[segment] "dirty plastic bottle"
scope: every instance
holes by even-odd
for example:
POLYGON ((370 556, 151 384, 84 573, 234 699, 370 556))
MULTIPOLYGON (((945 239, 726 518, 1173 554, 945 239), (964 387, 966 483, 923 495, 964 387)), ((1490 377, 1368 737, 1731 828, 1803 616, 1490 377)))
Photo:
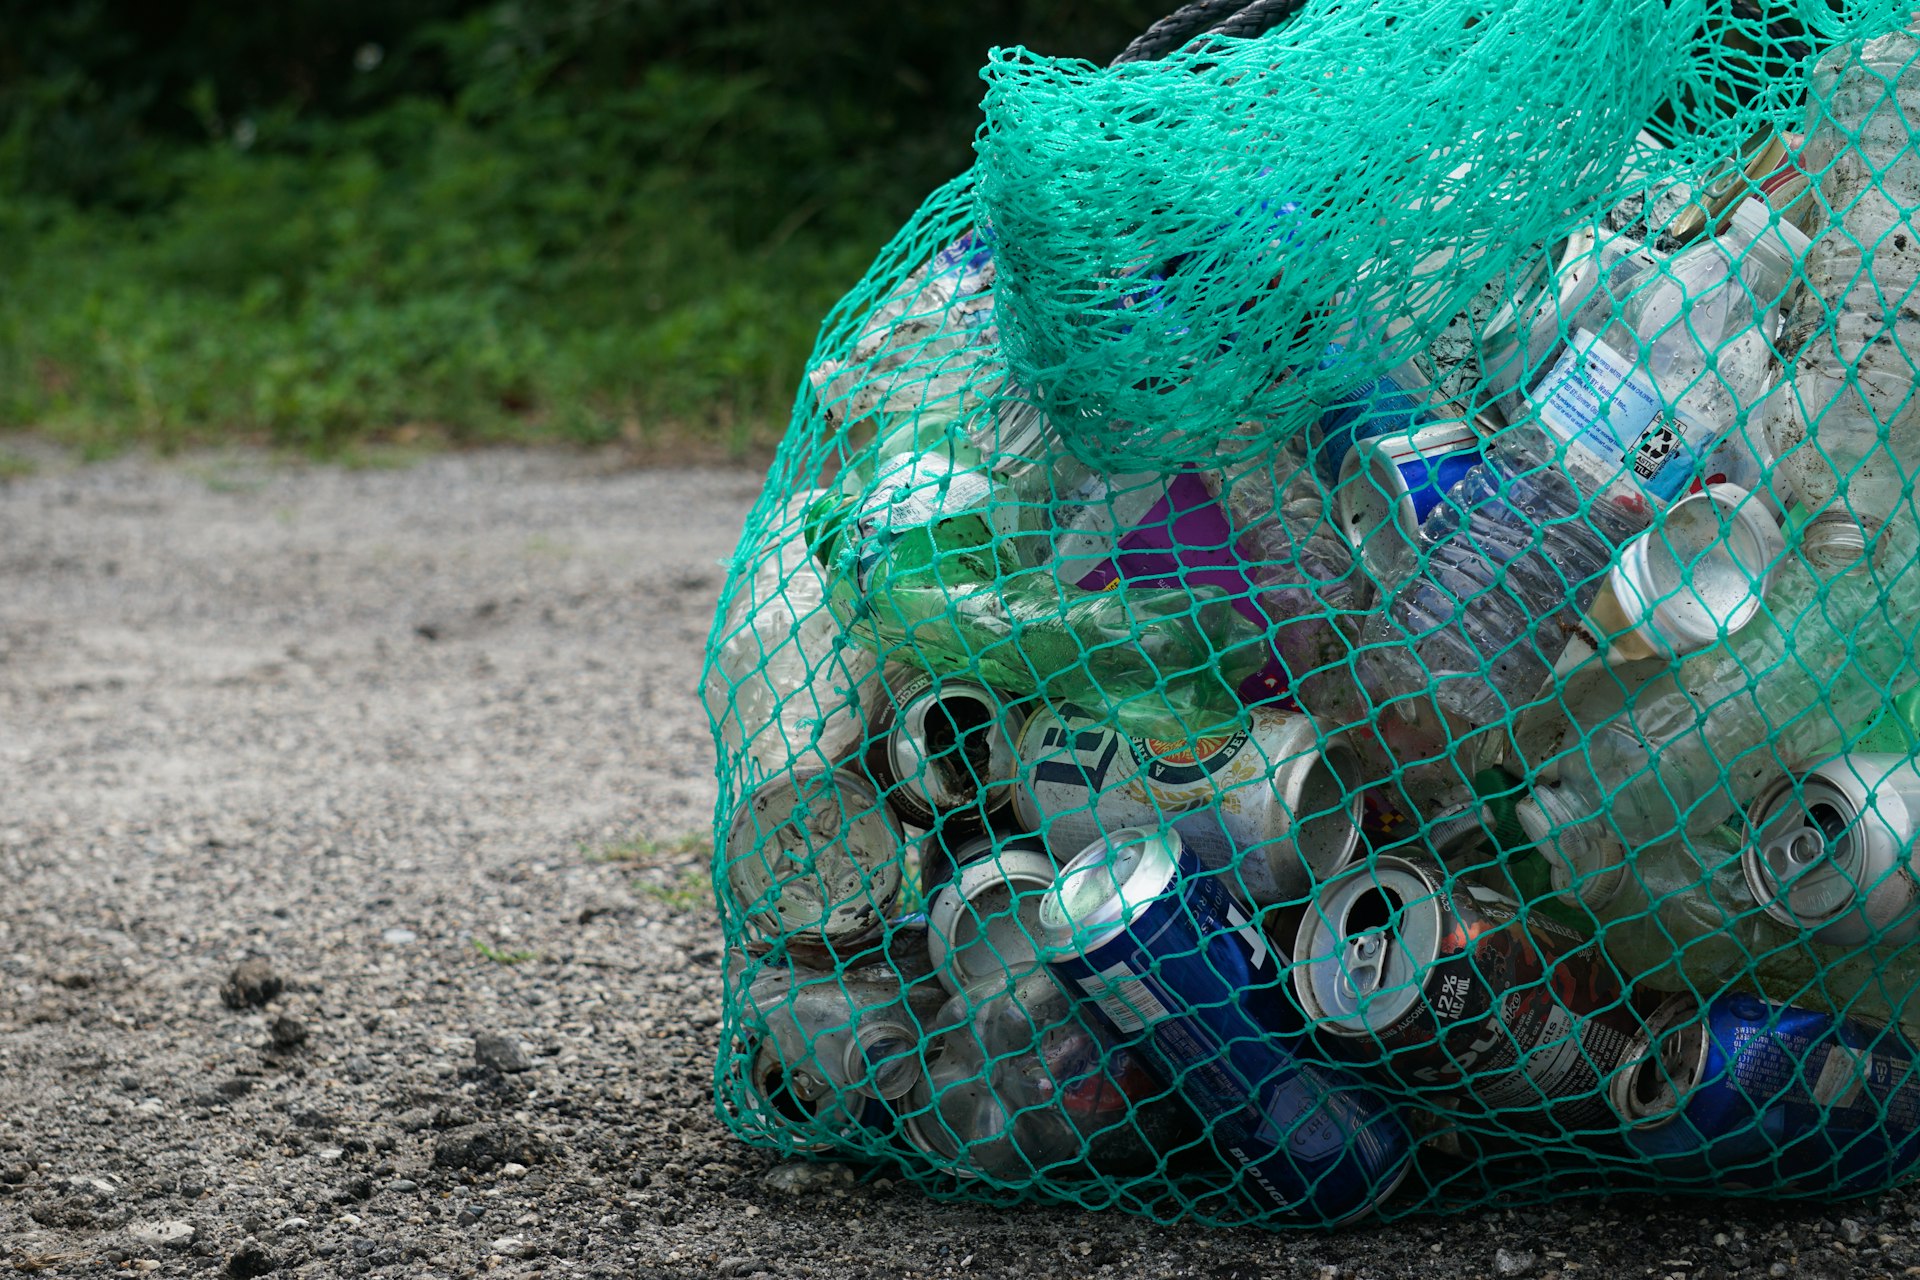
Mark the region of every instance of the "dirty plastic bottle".
POLYGON ((1803 263, 1807 286, 1788 309, 1778 346, 1786 365, 1783 390, 1769 402, 1759 419, 1785 481, 1814 518, 1806 533, 1807 556, 1827 574, 1850 567, 1896 513, 1911 520, 1904 490, 1920 460, 1920 401, 1914 383, 1915 360, 1920 360, 1920 317, 1912 302, 1920 273, 1920 241, 1909 219, 1920 202, 1920 155, 1909 122, 1920 119, 1920 25, 1828 51, 1810 76, 1806 134, 1798 167, 1815 176, 1821 199, 1812 203, 1814 242, 1803 263))
POLYGON ((1601 332, 1579 327, 1556 365, 1530 394, 1538 419, 1509 428, 1487 449, 1488 461, 1466 475, 1422 524, 1419 553, 1423 568, 1365 628, 1365 674, 1376 695, 1402 696, 1431 687, 1441 708, 1471 727, 1495 724, 1534 700, 1601 583, 1616 550, 1686 491, 1706 454, 1767 392, 1769 312, 1790 283, 1797 230, 1773 224, 1765 205, 1749 200, 1737 209, 1728 234, 1675 255, 1660 278, 1640 285, 1601 332))
POLYGON ((862 707, 879 687, 879 663, 872 653, 842 638, 839 623, 825 606, 826 584, 819 565, 808 552, 802 529, 804 513, 822 492, 805 491, 791 498, 768 524, 780 541, 760 559, 731 602, 703 691, 710 714, 720 729, 729 758, 746 758, 752 778, 771 777, 800 765, 829 766, 850 754, 865 735, 862 707))

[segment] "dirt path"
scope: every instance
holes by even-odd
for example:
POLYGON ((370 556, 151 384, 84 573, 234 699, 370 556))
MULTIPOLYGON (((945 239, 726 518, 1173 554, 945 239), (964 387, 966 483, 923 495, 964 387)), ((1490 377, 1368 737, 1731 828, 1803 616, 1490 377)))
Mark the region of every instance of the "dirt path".
POLYGON ((774 1160, 729 1138, 709 1107, 718 997, 716 924, 703 898, 712 750, 692 688, 714 597, 757 476, 721 470, 622 472, 573 455, 504 452, 438 457, 397 472, 285 466, 248 453, 74 467, 51 455, 38 474, 0 485, 0 1264, 48 1275, 1052 1276, 1883 1276, 1920 1264, 1912 1195, 1815 1212, 1639 1201, 1484 1213, 1317 1238, 1166 1228, 1112 1214, 936 1203, 886 1178, 786 1195, 764 1181, 774 1160), (269 985, 221 992, 246 957, 264 956, 284 990, 255 1007, 269 985))

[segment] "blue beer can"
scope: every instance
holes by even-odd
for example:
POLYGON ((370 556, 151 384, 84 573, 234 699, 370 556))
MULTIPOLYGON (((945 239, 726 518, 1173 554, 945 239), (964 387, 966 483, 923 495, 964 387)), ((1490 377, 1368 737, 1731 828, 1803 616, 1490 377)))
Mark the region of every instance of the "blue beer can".
POLYGON ((1139 1044, 1154 1066, 1207 1123, 1216 1149, 1238 1173, 1239 1188, 1263 1210, 1334 1224, 1362 1216, 1390 1196, 1411 1166, 1412 1142, 1399 1116, 1356 1077, 1338 1068, 1300 1060, 1290 1047, 1301 1043, 1304 1022, 1285 991, 1280 960, 1261 928, 1235 903, 1218 877, 1210 877, 1176 831, 1129 828, 1095 842, 1063 867, 1039 914, 1042 952, 1059 976, 1087 992, 1121 1036, 1144 1032, 1139 1044))
POLYGON ((1609 1087, 1609 1099, 1627 1128, 1623 1136, 1629 1148, 1665 1179, 1685 1179, 1716 1190, 1771 1189, 1806 1195, 1864 1193, 1886 1188, 1920 1162, 1920 1080, 1914 1073, 1915 1047, 1896 1031, 1865 1021, 1768 1002, 1753 994, 1722 993, 1702 1009, 1696 996, 1684 992, 1663 1003, 1648 1020, 1609 1087))
POLYGON ((1393 581, 1404 572, 1394 567, 1406 549, 1415 546, 1420 526, 1452 486, 1483 461, 1482 439, 1471 422, 1457 420, 1429 423, 1411 431, 1356 439, 1343 462, 1336 496, 1341 527, 1377 580, 1393 581))

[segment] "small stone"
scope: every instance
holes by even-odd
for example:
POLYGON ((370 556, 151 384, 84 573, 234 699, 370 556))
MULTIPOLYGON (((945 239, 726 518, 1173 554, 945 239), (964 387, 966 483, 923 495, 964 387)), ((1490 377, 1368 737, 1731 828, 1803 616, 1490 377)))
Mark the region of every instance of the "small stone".
POLYGON ((309 1219, 297 1216, 288 1218, 279 1224, 277 1231, 284 1233, 291 1233, 308 1229, 310 1225, 309 1219))
POLYGON ((395 1192, 410 1192, 416 1190, 418 1185, 415 1181, 408 1179, 396 1179, 388 1183, 388 1190, 395 1192))
POLYGON ((409 945, 418 941, 418 934, 411 930, 400 927, 391 927, 382 932, 382 941, 389 946, 400 946, 409 945))
POLYGON ((1839 1225, 1841 1235, 1846 1242, 1853 1245, 1861 1245, 1866 1239, 1868 1234, 1863 1224, 1856 1220, 1848 1218, 1841 1220, 1839 1225))
POLYGON ((324 1162, 336 1162, 342 1159, 345 1153, 341 1147, 323 1147, 316 1153, 317 1157, 324 1162))
POLYGON ((852 1185, 855 1179, 852 1169, 844 1164, 826 1163, 791 1162, 776 1166, 765 1175, 763 1181, 769 1189, 786 1195, 798 1197, 829 1192, 835 1189, 852 1185))
POLYGON ((533 1063, 517 1041, 505 1036, 489 1033, 476 1035, 474 1053, 477 1064, 507 1074, 525 1072, 532 1069, 533 1063))
POLYGON ((221 999, 226 1006, 236 1010, 263 1007, 282 993, 284 986, 282 979, 275 973, 269 961, 262 957, 253 957, 244 961, 235 968, 221 987, 221 999))
POLYGON ((499 1172, 501 1177, 515 1179, 524 1177, 528 1171, 526 1166, 515 1162, 510 1162, 502 1166, 499 1172))
POLYGON ((236 1099, 249 1093, 254 1088, 254 1081, 241 1077, 236 1077, 223 1081, 215 1086, 215 1092, 227 1098, 236 1099))
POLYGON ((269 1037, 274 1048, 283 1051, 295 1049, 304 1044, 308 1036, 308 1031, 304 1024, 298 1020, 289 1016, 282 1015, 274 1019, 269 1028, 269 1037))
POLYGON ((402 1112, 395 1119, 394 1123, 404 1133, 416 1133, 434 1126, 434 1113, 424 1108, 414 1108, 402 1112))
POLYGON ((136 1114, 149 1115, 158 1115, 164 1113, 165 1109, 164 1101, 156 1097, 150 1097, 137 1104, 133 1109, 136 1114))
POLYGON ((1768 1275, 1776 1280, 1790 1275, 1790 1269, 1785 1262, 1775 1262, 1769 1267, 1768 1275))
POLYGON ((180 1250, 188 1248, 195 1238, 196 1230, 192 1224, 181 1220, 163 1220, 159 1221, 137 1222, 129 1226, 128 1235, 141 1246, 180 1250))
POLYGON ((256 1241, 247 1240, 226 1259, 225 1273, 234 1280, 249 1280, 269 1274, 279 1268, 278 1260, 262 1248, 256 1241))
POLYGON ((458 1210, 455 1217, 456 1224, 463 1227, 471 1226, 479 1222, 482 1216, 480 1210, 470 1205, 462 1205, 458 1210))
POLYGON ((503 1256, 516 1259, 523 1259, 533 1256, 537 1251, 537 1247, 523 1237, 515 1236, 506 1236, 494 1240, 491 1245, 494 1252, 503 1256))
POLYGON ((1495 1274, 1506 1277, 1518 1277, 1528 1275, 1537 1263, 1536 1255, 1530 1250, 1511 1251, 1503 1247, 1497 1249, 1494 1261, 1495 1274))

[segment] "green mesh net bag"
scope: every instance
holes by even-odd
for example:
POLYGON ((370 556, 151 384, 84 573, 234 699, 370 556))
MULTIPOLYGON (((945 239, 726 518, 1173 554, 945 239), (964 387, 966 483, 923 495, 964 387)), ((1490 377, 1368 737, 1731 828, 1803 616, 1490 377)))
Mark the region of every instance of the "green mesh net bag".
POLYGON ((731 565, 703 682, 720 756, 713 881, 729 951, 718 1109, 748 1143, 892 1165, 937 1195, 1117 1206, 1158 1218, 1300 1227, 1629 1188, 1820 1198, 1881 1191, 1920 1164, 1913 839, 1920 810, 1915 361, 1920 355, 1920 29, 1898 5, 1614 0, 1393 0, 1356 4, 1203 1, 1108 69, 1008 50, 990 57, 976 168, 932 196, 825 322, 787 435, 731 565))

